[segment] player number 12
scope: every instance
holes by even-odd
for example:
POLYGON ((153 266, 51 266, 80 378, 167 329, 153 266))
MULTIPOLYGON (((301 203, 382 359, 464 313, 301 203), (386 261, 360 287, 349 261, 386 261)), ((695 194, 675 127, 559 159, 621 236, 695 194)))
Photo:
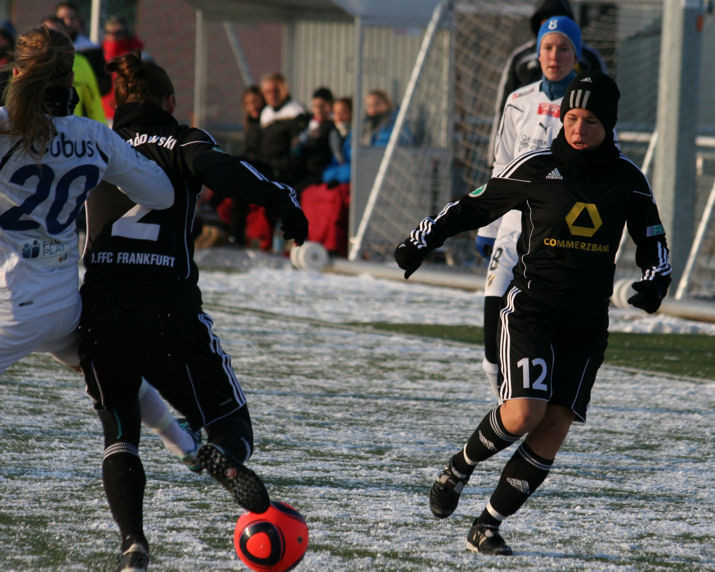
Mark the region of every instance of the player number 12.
POLYGON ((532 384, 531 382, 529 358, 525 357, 517 362, 517 366, 523 370, 523 387, 526 389, 532 388, 530 389, 546 391, 549 388, 543 382, 546 376, 547 370, 547 366, 545 360, 541 358, 536 358, 532 360, 533 366, 540 368, 539 374, 536 380, 532 384))

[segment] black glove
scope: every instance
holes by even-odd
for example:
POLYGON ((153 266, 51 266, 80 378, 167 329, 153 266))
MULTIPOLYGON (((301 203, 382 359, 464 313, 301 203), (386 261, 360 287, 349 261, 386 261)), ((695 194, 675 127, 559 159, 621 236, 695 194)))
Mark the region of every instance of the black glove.
POLYGON ((427 248, 417 248, 408 238, 396 248, 394 256, 399 267, 405 270, 404 278, 407 279, 419 268, 427 253, 427 248))
POLYGON ((649 313, 655 313, 661 305, 661 301, 665 296, 669 285, 671 281, 670 277, 657 277, 652 280, 643 280, 633 283, 632 286, 637 293, 628 299, 628 303, 649 313))
POLYGON ((296 245, 301 246, 306 239, 308 232, 308 221, 301 209, 294 207, 284 211, 281 216, 281 232, 282 230, 284 240, 293 239, 296 245))
POLYGON ((478 235, 476 239, 475 244, 476 248, 481 256, 486 260, 490 259, 492 254, 495 241, 495 237, 486 237, 478 235))

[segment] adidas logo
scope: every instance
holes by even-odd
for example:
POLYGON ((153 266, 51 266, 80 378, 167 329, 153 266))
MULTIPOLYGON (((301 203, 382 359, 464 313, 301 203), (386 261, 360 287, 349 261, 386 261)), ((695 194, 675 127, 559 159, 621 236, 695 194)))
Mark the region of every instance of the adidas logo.
POLYGON ((481 442, 485 447, 491 451, 496 451, 496 447, 493 442, 486 438, 480 430, 479 432, 479 438, 481 442))
POLYGON ((546 175, 546 179, 558 180, 562 180, 563 178, 557 168, 554 168, 551 172, 546 175))
POLYGON ((592 80, 590 76, 586 76, 580 81, 583 83, 592 83, 592 80))
POLYGON ((527 481, 520 479, 510 477, 506 479, 509 485, 510 485, 518 491, 523 494, 528 495, 531 493, 529 485, 527 481))

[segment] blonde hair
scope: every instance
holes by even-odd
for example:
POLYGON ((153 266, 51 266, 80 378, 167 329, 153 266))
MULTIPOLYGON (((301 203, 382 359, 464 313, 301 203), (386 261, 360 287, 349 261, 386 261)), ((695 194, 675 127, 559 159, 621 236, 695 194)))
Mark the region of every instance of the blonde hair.
POLYGON ((52 118, 47 115, 45 107, 45 98, 47 89, 53 87, 70 87, 74 57, 74 48, 69 38, 61 33, 44 27, 31 30, 18 37, 14 54, 14 61, 2 68, 6 70, 14 69, 18 71, 9 83, 5 95, 5 103, 8 113, 9 123, 2 132, 22 137, 21 145, 24 152, 38 157, 43 155, 49 141, 55 134, 52 118))
POLYGON ((385 104, 391 109, 393 108, 393 104, 391 99, 385 91, 381 89, 371 89, 367 94, 368 96, 372 96, 377 98, 385 104))

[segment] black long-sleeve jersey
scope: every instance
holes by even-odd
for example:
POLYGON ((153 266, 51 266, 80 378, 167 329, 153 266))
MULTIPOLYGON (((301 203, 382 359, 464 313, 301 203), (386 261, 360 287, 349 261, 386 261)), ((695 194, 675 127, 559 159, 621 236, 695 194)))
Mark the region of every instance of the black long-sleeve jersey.
POLYGON ((528 153, 516 159, 499 175, 457 201, 447 204, 438 216, 425 218, 410 235, 411 242, 419 248, 436 249, 450 236, 486 225, 511 209, 522 211, 522 230, 517 247, 518 261, 513 270, 515 285, 526 294, 547 305, 588 314, 600 314, 605 310, 612 291, 615 268, 615 257, 625 224, 637 247, 636 261, 643 272, 643 280, 650 280, 668 276, 671 272, 664 230, 648 181, 639 168, 623 155, 611 163, 609 173, 574 174, 547 149, 528 153))
POLYGON ((101 280, 118 290, 140 292, 148 304, 179 300, 201 304, 198 286, 198 270, 193 260, 194 247, 191 234, 198 197, 204 184, 218 194, 261 205, 278 216, 290 209, 300 208, 292 188, 275 181, 270 181, 251 165, 224 152, 210 134, 200 129, 179 124, 171 114, 153 105, 131 103, 118 107, 114 121, 114 128, 130 145, 159 164, 167 173, 175 189, 175 202, 171 208, 159 211, 146 209, 129 201, 115 188, 108 185, 97 188, 87 203, 87 242, 83 259, 86 270, 85 284, 101 280))

